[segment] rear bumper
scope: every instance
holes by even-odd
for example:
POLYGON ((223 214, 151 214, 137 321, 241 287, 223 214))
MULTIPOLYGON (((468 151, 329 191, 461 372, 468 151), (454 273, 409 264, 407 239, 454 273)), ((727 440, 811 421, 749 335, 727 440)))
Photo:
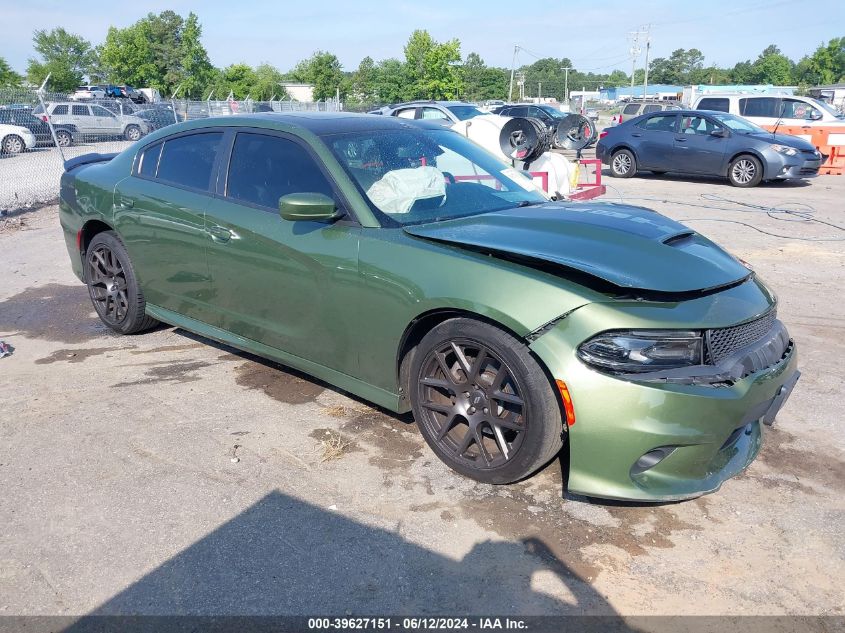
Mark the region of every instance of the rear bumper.
POLYGON ((568 429, 570 467, 568 485, 571 492, 597 497, 656 502, 692 498, 718 490, 723 483, 746 468, 757 456, 765 431, 787 399, 799 377, 797 351, 793 342, 777 362, 730 384, 681 384, 665 382, 638 382, 600 373, 581 362, 576 355, 577 345, 585 339, 581 325, 573 319, 583 310, 580 320, 590 319, 591 305, 579 310, 531 344, 531 348, 547 366, 553 378, 565 380, 575 409, 575 424, 568 429))

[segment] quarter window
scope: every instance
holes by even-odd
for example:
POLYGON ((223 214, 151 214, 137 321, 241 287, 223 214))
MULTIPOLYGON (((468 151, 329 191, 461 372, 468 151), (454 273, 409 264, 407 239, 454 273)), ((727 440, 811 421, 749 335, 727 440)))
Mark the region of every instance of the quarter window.
POLYGON ((162 147, 162 143, 158 143, 144 150, 141 156, 138 172, 142 176, 154 179, 162 147))
POLYGON ((673 132, 675 125, 676 115, 663 115, 661 116, 654 116, 646 119, 638 123, 637 126, 645 130, 654 131, 660 131, 673 132))
POLYGON ((281 196, 293 193, 319 193, 335 198, 332 187, 314 160, 303 147, 290 140, 276 136, 252 133, 238 133, 232 152, 227 183, 227 197, 277 210, 281 196))
POLYGON ((729 112, 729 98, 704 98, 698 103, 697 109, 702 110, 729 112))
POLYGON ((442 112, 436 108, 424 107, 422 110, 422 114, 420 118, 430 120, 449 120, 447 116, 442 112))
POLYGON ((755 97, 751 98, 743 98, 739 100, 740 108, 740 114, 743 116, 769 117, 775 118, 779 116, 778 107, 779 99, 770 97, 755 97))
POLYGON ((68 113, 68 106, 66 105, 56 105, 52 111, 52 115, 67 115, 68 113))
POLYGON ((223 136, 222 132, 210 132, 177 137, 165 141, 158 163, 157 179, 174 184, 197 189, 207 190, 210 184, 211 176, 220 142, 223 136))

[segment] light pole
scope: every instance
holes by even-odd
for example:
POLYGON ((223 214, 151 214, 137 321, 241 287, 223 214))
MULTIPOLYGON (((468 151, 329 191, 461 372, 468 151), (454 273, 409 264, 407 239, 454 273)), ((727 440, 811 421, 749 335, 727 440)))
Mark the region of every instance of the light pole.
POLYGON ((510 80, 508 98, 508 102, 512 102, 512 95, 514 79, 514 74, 517 55, 519 49, 519 45, 515 45, 514 50, 512 62, 512 66, 510 76, 510 80))
POLYGON ((561 70, 565 71, 565 85, 564 98, 564 102, 568 107, 569 102, 568 91, 568 72, 573 69, 570 67, 561 67, 561 70))

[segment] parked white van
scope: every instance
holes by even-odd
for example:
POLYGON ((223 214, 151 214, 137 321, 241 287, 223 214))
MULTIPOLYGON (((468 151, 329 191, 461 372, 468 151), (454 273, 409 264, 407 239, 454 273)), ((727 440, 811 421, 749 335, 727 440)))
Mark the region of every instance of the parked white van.
POLYGON ((827 126, 845 126, 845 116, 828 104, 810 97, 778 95, 764 95, 728 93, 724 94, 708 94, 698 97, 693 104, 693 109, 700 110, 721 111, 741 116, 760 126, 769 127, 777 125, 786 126, 816 127, 827 126))

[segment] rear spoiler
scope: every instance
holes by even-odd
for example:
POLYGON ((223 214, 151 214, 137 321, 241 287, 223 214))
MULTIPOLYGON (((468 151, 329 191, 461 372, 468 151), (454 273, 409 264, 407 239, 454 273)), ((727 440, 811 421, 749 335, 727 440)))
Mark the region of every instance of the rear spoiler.
POLYGON ((78 156, 65 161, 64 166, 65 171, 69 172, 78 167, 91 164, 102 163, 108 162, 119 154, 115 153, 101 154, 99 153, 90 153, 78 156))

